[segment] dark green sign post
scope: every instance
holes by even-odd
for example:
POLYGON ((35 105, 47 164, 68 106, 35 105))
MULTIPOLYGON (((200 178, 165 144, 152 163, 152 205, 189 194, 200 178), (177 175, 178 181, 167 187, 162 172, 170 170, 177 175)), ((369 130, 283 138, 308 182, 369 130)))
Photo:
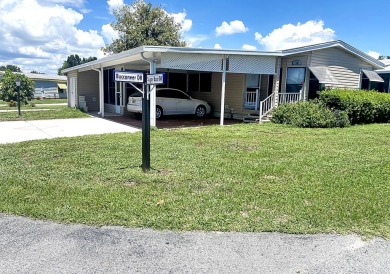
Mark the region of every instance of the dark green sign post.
POLYGON ((150 85, 164 84, 165 80, 165 74, 152 74, 146 75, 146 82, 143 72, 138 72, 120 71, 114 70, 114 80, 117 82, 125 82, 130 84, 137 90, 143 94, 142 99, 142 169, 144 173, 150 170, 150 85), (134 83, 142 84, 142 90, 135 86, 134 83))
POLYGON ((150 109, 149 90, 149 86, 147 85, 143 85, 143 89, 142 110, 142 169, 145 173, 146 172, 150 170, 150 109))

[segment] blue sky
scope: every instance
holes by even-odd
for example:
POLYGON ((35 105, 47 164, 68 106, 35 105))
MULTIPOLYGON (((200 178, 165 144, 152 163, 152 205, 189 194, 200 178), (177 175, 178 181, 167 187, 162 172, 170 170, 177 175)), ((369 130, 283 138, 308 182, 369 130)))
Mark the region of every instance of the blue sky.
MULTIPOLYGON (((148 2, 162 7, 179 22, 183 23, 182 34, 188 45, 194 47, 257 50, 275 50, 340 39, 373 56, 390 55, 390 33, 389 28, 390 0, 345 0, 309 1, 305 0, 293 1, 252 1, 248 0, 232 1, 218 1, 154 0, 148 2)), ((99 58, 104 56, 100 49, 116 35, 109 24, 115 20, 111 10, 122 4, 130 4, 134 1, 120 0, 0 0, 0 65, 12 64, 17 65, 27 72, 34 70, 54 75, 68 55, 77 54, 83 57, 95 56, 99 58)))

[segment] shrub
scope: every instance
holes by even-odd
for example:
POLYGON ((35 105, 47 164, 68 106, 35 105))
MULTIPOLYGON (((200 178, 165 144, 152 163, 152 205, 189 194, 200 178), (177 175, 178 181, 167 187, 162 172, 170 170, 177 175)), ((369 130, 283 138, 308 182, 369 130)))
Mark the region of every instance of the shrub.
POLYGON ((336 89, 320 92, 320 99, 328 108, 347 112, 351 124, 377 123, 386 122, 390 122, 390 94, 373 91, 336 89))
POLYGON ((333 111, 329 109, 324 105, 318 102, 314 101, 309 101, 305 102, 301 102, 290 104, 285 104, 281 105, 273 111, 271 121, 276 123, 293 125, 294 126, 306 128, 322 128, 341 127, 345 127, 349 126, 349 122, 348 117, 346 113, 342 111, 333 111))
POLYGON ((9 103, 9 107, 16 107, 17 106, 17 102, 12 100, 10 100, 9 103))

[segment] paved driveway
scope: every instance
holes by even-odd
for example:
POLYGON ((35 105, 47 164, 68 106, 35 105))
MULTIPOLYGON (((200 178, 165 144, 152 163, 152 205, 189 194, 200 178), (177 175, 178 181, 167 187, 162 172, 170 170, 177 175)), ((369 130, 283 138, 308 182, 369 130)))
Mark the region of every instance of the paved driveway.
POLYGON ((0 122, 0 144, 8 143, 12 143, 30 140, 43 139, 50 139, 60 137, 69 137, 86 135, 123 132, 136 132, 140 129, 126 125, 95 117, 89 118, 65 119, 42 120, 26 121, 14 121, 0 122))

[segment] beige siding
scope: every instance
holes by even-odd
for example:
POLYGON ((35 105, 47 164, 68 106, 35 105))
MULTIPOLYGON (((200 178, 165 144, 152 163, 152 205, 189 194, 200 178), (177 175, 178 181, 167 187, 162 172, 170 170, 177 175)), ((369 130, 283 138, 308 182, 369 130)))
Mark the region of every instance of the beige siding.
MULTIPOLYGON (((77 76, 77 95, 80 96, 85 96, 85 99, 87 103, 88 111, 99 111, 100 107, 99 106, 99 76, 98 72, 94 71, 86 71, 84 72, 79 72, 77 76)), ((78 102, 78 97, 76 99, 78 102)))
POLYGON ((326 49, 312 52, 311 61, 310 66, 326 66, 332 73, 339 83, 335 87, 358 88, 360 87, 360 69, 367 69, 371 70, 374 68, 362 60, 351 54, 341 49, 337 48, 330 48, 326 49))
MULTIPOLYGON (((243 93, 245 89, 245 74, 230 74, 228 73, 226 77, 225 105, 229 107, 224 111, 229 112, 232 108, 234 113, 241 114, 243 110, 243 93)), ((213 73, 212 76, 211 92, 192 92, 191 95, 192 97, 204 100, 208 102, 212 107, 212 111, 217 114, 220 114, 221 105, 222 73, 213 73)))

